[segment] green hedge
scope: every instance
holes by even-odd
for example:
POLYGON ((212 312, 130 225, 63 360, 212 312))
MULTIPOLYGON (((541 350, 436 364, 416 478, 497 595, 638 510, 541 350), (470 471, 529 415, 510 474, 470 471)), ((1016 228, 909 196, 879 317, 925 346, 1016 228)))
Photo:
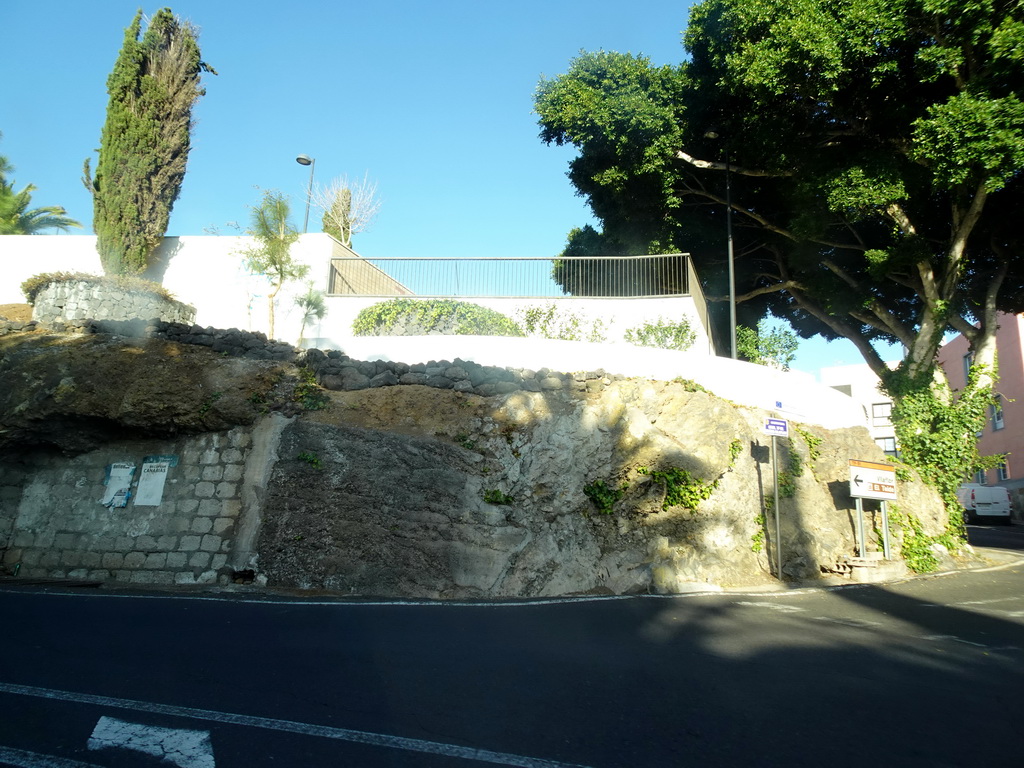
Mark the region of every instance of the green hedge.
POLYGON ((522 329, 510 318, 496 311, 472 303, 446 299, 393 299, 370 306, 360 312, 353 323, 353 333, 358 336, 417 335, 440 334, 449 335, 524 336, 522 329))

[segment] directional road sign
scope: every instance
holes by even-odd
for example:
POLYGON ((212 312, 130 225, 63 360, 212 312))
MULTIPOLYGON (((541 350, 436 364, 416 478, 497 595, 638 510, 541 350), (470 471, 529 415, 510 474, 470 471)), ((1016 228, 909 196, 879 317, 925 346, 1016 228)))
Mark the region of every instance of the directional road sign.
POLYGON ((850 460, 850 495, 855 498, 865 498, 889 501, 895 501, 897 497, 896 490, 895 468, 890 464, 857 460, 850 460))

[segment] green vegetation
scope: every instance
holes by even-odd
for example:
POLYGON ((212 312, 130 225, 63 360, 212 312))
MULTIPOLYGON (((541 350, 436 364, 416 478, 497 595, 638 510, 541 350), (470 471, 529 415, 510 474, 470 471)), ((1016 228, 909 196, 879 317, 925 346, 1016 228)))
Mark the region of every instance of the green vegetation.
POLYGON ((921 522, 913 515, 908 513, 904 514, 893 504, 889 504, 889 521, 900 528, 902 533, 901 555, 909 568, 916 573, 927 573, 936 570, 939 562, 932 548, 937 543, 953 553, 963 545, 961 539, 952 531, 948 530, 941 535, 932 537, 925 534, 921 522))
POLYGON ((308 451, 303 451, 298 454, 296 458, 307 463, 312 467, 318 470, 322 468, 322 462, 318 455, 314 452, 308 451))
POLYGON ((951 530, 961 538, 965 535, 962 509, 956 497, 956 491, 960 484, 978 470, 994 467, 1003 460, 1002 456, 982 457, 978 451, 976 436, 985 426, 987 408, 994 402, 992 388, 979 386, 978 378, 987 375, 984 369, 975 364, 972 368, 967 386, 956 395, 938 386, 931 380, 913 381, 899 369, 883 380, 894 401, 892 418, 901 452, 901 459, 918 471, 923 479, 937 489, 947 508, 951 530))
POLYGON ((302 348, 306 326, 311 323, 321 321, 327 312, 324 293, 315 289, 314 283, 310 282, 307 285, 307 291, 295 299, 295 303, 302 313, 302 317, 297 347, 302 348))
POLYGON ((576 313, 557 307, 553 302, 546 305, 525 307, 516 314, 516 319, 527 336, 538 336, 542 338, 575 341, 602 342, 607 340, 604 328, 604 322, 600 319, 590 320, 576 313))
POLYGON ((328 395, 317 383, 315 374, 311 369, 303 367, 298 369, 299 380, 294 389, 294 400, 305 410, 313 411, 325 409, 330 401, 328 395))
POLYGON ((498 489, 483 490, 482 497, 485 502, 495 505, 510 505, 514 503, 514 498, 511 496, 504 493, 498 489))
POLYGON ((93 224, 103 270, 108 274, 133 275, 144 272, 166 231, 171 209, 179 194, 190 149, 191 109, 204 92, 200 85, 201 72, 216 73, 201 60, 196 29, 163 8, 152 17, 140 41, 142 10, 138 11, 130 26, 126 29, 123 45, 107 82, 108 104, 95 175, 90 174, 89 159, 85 161, 84 181, 93 196, 94 210, 93 224))
POLYGON ((690 348, 696 338, 696 334, 692 329, 688 319, 684 317, 675 322, 659 317, 657 321, 646 322, 635 328, 630 328, 625 331, 624 337, 627 342, 640 346, 682 351, 690 348))
POLYGON ((713 481, 707 481, 695 476, 687 470, 677 467, 670 467, 664 470, 652 470, 646 467, 637 467, 637 473, 648 476, 665 487, 665 495, 661 509, 666 511, 676 505, 696 512, 699 505, 713 494, 725 473, 731 470, 742 451, 743 442, 735 438, 729 445, 730 460, 727 468, 713 481))
POLYGON ((603 480, 598 480, 584 487, 583 492, 592 502, 600 514, 608 515, 612 514, 614 504, 618 502, 628 488, 628 484, 624 483, 617 488, 611 487, 603 480))
POLYGON ((259 205, 251 209, 251 222, 247 233, 254 238, 255 245, 241 252, 247 268, 253 272, 265 275, 271 283, 271 289, 267 296, 269 329, 268 337, 273 339, 275 335, 275 308, 276 296, 287 281, 304 278, 309 270, 308 265, 297 262, 290 253, 291 246, 298 240, 298 232, 289 220, 290 208, 287 198, 278 191, 266 190, 259 205))
POLYGON ((793 331, 777 327, 772 329, 766 319, 762 319, 757 325, 756 329, 738 325, 736 332, 737 357, 742 360, 787 371, 795 357, 798 344, 797 337, 793 331))
POLYGON ((353 333, 358 336, 377 335, 390 335, 397 330, 422 334, 439 333, 456 335, 523 336, 523 332, 514 321, 498 312, 472 303, 446 299, 393 299, 370 306, 359 313, 353 323, 353 333))
MULTIPOLYGON (((1024 312, 1024 241, 1013 213, 1024 205, 1024 7, 1017 3, 903 2, 899 0, 704 0, 693 7, 684 40, 687 56, 679 66, 656 66, 642 56, 603 51, 580 54, 563 75, 540 81, 535 100, 543 141, 576 148, 568 176, 601 224, 572 231, 566 255, 690 252, 712 302, 727 298, 723 217, 727 173, 734 219, 739 325, 750 327, 769 314, 787 321, 800 337, 849 338, 896 401, 893 418, 906 460, 941 491, 961 481, 974 459, 953 449, 974 442, 975 429, 944 414, 958 403, 986 402, 995 380, 995 336, 998 312, 1024 312), (956 398, 934 360, 946 332, 965 335, 978 373, 956 398), (901 343, 908 351, 897 372, 890 374, 873 343, 901 343), (942 434, 952 442, 943 448, 927 436, 942 434)), ((775 353, 755 356, 782 361, 775 353)))
POLYGON ((29 184, 19 191, 15 191, 13 180, 8 180, 8 175, 15 170, 6 156, 0 155, 0 235, 25 235, 38 234, 48 229, 55 229, 66 231, 73 227, 81 227, 80 223, 67 216, 67 212, 63 207, 57 206, 30 208, 32 194, 36 189, 35 185, 29 184))

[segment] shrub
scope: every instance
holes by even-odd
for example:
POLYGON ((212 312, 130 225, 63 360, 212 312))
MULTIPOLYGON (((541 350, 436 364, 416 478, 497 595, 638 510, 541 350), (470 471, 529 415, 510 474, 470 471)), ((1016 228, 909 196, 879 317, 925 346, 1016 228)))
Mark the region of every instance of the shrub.
POLYGON ((524 335, 521 328, 512 320, 499 312, 472 303, 446 299, 393 299, 370 306, 359 313, 353 323, 353 331, 356 336, 413 335, 445 334, 458 335, 511 336, 520 337, 524 335))
POLYGON ((646 322, 638 327, 627 329, 624 335, 626 341, 639 346, 660 348, 669 350, 684 351, 692 345, 696 338, 696 333, 692 330, 688 319, 684 317, 675 322, 669 321, 659 317, 655 322, 646 322))

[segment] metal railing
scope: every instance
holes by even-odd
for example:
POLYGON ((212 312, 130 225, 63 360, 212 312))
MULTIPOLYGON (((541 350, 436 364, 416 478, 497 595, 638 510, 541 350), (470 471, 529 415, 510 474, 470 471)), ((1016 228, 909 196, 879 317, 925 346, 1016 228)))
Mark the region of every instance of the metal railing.
POLYGON ((332 258, 328 294, 332 296, 394 296, 492 298, 626 297, 637 298, 689 296, 696 285, 688 254, 638 256, 545 258, 372 258, 350 257, 332 258))

